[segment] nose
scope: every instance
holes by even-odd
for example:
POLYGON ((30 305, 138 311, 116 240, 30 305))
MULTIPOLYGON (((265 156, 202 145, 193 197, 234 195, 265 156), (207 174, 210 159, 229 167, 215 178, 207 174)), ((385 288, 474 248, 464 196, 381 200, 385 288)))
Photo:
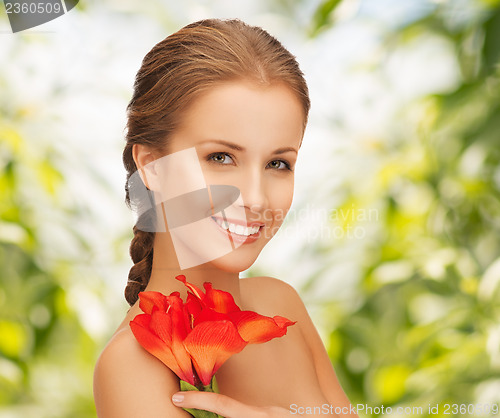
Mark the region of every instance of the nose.
POLYGON ((249 170, 243 174, 238 186, 241 192, 240 197, 236 203, 253 213, 261 213, 268 207, 268 193, 266 181, 264 173, 257 169, 249 170))

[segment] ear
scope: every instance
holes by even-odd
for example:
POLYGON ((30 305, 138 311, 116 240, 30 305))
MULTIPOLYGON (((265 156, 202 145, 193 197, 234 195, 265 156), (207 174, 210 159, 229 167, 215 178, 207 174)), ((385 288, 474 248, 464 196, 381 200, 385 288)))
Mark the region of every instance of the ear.
POLYGON ((155 162, 158 158, 155 154, 150 147, 142 144, 134 144, 132 150, 132 155, 140 176, 142 180, 146 187, 150 190, 159 190, 158 181, 158 175, 155 162))

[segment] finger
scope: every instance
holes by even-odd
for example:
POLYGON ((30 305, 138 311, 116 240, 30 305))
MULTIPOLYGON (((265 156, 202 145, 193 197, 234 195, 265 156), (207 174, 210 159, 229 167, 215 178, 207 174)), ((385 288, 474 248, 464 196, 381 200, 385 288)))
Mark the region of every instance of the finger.
POLYGON ((186 392, 177 392, 172 397, 172 402, 177 406, 184 408, 189 408, 206 410, 223 416, 227 418, 255 418, 261 415, 257 408, 244 404, 227 396, 215 393, 190 391, 186 392))

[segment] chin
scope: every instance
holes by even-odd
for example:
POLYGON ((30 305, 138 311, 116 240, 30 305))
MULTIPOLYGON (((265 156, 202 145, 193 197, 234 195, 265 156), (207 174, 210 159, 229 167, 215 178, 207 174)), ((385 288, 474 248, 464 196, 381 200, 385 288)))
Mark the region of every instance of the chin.
POLYGON ((231 273, 238 273, 246 270, 251 267, 259 255, 254 253, 250 254, 245 251, 241 251, 237 250, 231 252, 210 262, 211 265, 223 271, 231 273))

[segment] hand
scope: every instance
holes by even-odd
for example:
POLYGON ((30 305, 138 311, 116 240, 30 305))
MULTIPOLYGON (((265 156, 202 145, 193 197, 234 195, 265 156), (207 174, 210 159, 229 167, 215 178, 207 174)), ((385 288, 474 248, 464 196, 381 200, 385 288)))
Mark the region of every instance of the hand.
MULTIPOLYGON (((271 406, 272 407, 261 407, 246 405, 227 396, 215 393, 205 392, 187 391, 189 392, 177 392, 172 397, 172 402, 177 406, 184 408, 189 408, 200 409, 216 413, 226 418, 290 418, 290 411, 284 408, 271 406)), ((295 414, 294 416, 303 416, 295 414)))

